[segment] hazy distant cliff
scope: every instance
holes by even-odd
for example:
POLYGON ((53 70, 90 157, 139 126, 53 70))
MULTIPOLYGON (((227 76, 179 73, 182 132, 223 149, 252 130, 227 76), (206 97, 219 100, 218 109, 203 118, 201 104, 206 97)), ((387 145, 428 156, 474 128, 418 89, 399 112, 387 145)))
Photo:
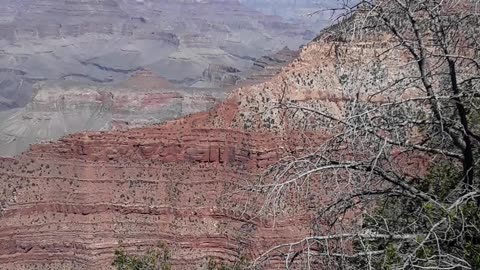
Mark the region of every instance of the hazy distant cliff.
POLYGON ((327 25, 331 22, 329 16, 332 15, 327 12, 323 13, 324 12, 317 13, 320 10, 329 7, 333 7, 338 4, 338 1, 332 0, 325 0, 321 1, 311 0, 240 0, 238 1, 265 14, 280 16, 292 21, 297 20, 303 22, 307 28, 318 33, 318 30, 327 25), (315 15, 311 16, 314 12, 315 15))
POLYGON ((310 40, 314 35, 299 21, 290 23, 279 17, 265 15, 234 0, 226 1, 196 1, 146 0, 142 1, 108 0, 63 1, 43 0, 9 0, 1 2, 0 11, 0 110, 17 107, 23 107, 29 100, 32 94, 32 86, 39 81, 53 80, 58 81, 66 80, 79 82, 113 84, 126 79, 130 75, 144 67, 173 82, 187 87, 196 83, 211 63, 229 66, 242 70, 252 64, 252 58, 270 54, 287 46, 293 49, 310 40))

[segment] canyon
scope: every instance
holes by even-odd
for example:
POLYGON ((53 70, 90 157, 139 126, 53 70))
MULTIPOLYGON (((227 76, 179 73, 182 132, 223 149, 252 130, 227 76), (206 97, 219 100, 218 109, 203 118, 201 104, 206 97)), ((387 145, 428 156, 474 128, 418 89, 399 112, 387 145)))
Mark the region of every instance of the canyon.
MULTIPOLYGON (((5 269, 111 269, 114 251, 119 248, 134 253, 141 253, 161 241, 170 247, 174 269, 205 269, 210 258, 233 263, 243 257, 253 260, 273 246, 297 241, 312 233, 312 222, 317 205, 329 202, 342 185, 326 178, 312 179, 310 195, 295 204, 295 197, 275 217, 260 215, 264 201, 256 195, 251 185, 257 183, 266 169, 280 160, 308 154, 331 137, 328 122, 316 121, 315 116, 291 113, 277 106, 285 101, 340 117, 355 99, 361 99, 405 75, 402 65, 408 61, 405 55, 393 53, 380 62, 366 61, 389 45, 376 40, 350 44, 341 48, 326 29, 312 42, 302 48, 298 57, 267 81, 241 86, 209 110, 157 125, 114 131, 76 133, 51 142, 33 145, 28 151, 13 158, 0 158, 0 189, 2 193, 0 221, 0 266, 5 269)), ((404 166, 415 173, 425 167, 420 160, 411 155, 404 166)), ((285 258, 278 256, 264 263, 265 269, 277 269, 284 266, 285 258)), ((387 98, 380 96, 371 102, 379 102, 387 98)), ((357 213, 349 213, 349 219, 357 213)))
MULTIPOLYGON (((154 0, 107 0, 95 1, 9 0, 3 2, 0 11, 0 110, 25 106, 32 96, 34 84, 39 81, 58 80, 108 84, 121 82, 136 71, 145 68, 174 83, 184 86, 192 86, 202 78, 202 74, 212 63, 242 70, 251 66, 252 59, 277 52, 286 46, 293 50, 312 39, 315 34, 300 17, 292 21, 273 15, 266 15, 235 0, 190 1, 154 0)), ((278 8, 291 9, 291 4, 278 8)))
MULTIPOLYGON (((170 248, 175 269, 202 269, 211 259, 233 263, 241 257, 253 258, 277 242, 292 241, 307 233, 310 227, 308 210, 290 209, 296 216, 273 223, 245 207, 259 203, 238 192, 239 186, 256 180, 259 173, 287 153, 301 152, 305 145, 302 135, 290 134, 288 138, 265 130, 251 131, 252 120, 234 120, 248 111, 241 107, 251 102, 229 92, 244 93, 257 85, 286 76, 283 68, 299 55, 295 49, 313 38, 315 29, 324 22, 309 23, 296 15, 284 13, 288 18, 260 13, 261 5, 230 0, 218 1, 126 1, 122 0, 80 1, 23 0, 7 1, 0 9, 0 155, 13 157, 0 158, 0 269, 110 269, 114 251, 120 248, 138 254, 162 241, 170 248), (287 148, 278 150, 279 142, 287 148)), ((295 9, 291 2, 284 2, 280 9, 295 9)))
POLYGON ((210 108, 222 100, 233 88, 268 80, 296 56, 295 49, 313 38, 315 29, 320 29, 326 22, 314 23, 302 16, 306 7, 315 8, 314 3, 298 5, 288 1, 277 6, 277 10, 297 10, 296 15, 275 16, 261 14, 263 2, 244 2, 235 0, 193 1, 151 0, 147 1, 119 0, 86 1, 16 0, 5 2, 0 9, 0 156, 11 156, 25 151, 31 144, 55 139, 79 131, 112 130, 158 123, 210 108), (147 108, 142 105, 144 100, 150 100, 147 108))

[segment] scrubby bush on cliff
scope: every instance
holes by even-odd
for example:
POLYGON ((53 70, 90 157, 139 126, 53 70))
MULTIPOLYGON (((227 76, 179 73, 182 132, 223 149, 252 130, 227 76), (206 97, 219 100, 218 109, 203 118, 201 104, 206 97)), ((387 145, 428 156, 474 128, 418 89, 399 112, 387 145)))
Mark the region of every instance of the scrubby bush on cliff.
POLYGON ((242 257, 233 263, 228 263, 220 261, 210 258, 208 261, 206 269, 209 270, 244 270, 249 268, 250 264, 248 260, 244 257, 242 257))
POLYGON ((165 244, 161 243, 156 247, 149 250, 144 254, 140 255, 132 255, 121 249, 115 251, 115 256, 114 260, 112 264, 117 270, 172 270, 171 261, 171 256, 170 252, 168 248, 165 244))
POLYGON ((263 200, 262 210, 273 209, 274 213, 283 213, 291 200, 302 197, 311 204, 316 217, 311 235, 294 243, 273 247, 253 263, 260 264, 273 255, 284 258, 286 268, 303 267, 325 269, 480 269, 480 179, 479 175, 480 135, 480 24, 479 2, 474 0, 366 0, 344 5, 346 12, 340 16, 340 23, 322 32, 317 41, 329 43, 338 73, 348 74, 348 85, 341 76, 339 83, 343 96, 338 105, 344 110, 340 113, 332 113, 326 108, 317 108, 310 104, 297 104, 285 102, 277 106, 288 116, 289 111, 298 118, 301 113, 310 119, 316 117, 323 134, 331 134, 330 138, 300 156, 285 158, 267 170, 260 180, 252 189, 258 191, 263 200), (332 188, 327 194, 313 191, 311 186, 332 188), (322 194, 326 197, 314 201, 317 194, 322 194))

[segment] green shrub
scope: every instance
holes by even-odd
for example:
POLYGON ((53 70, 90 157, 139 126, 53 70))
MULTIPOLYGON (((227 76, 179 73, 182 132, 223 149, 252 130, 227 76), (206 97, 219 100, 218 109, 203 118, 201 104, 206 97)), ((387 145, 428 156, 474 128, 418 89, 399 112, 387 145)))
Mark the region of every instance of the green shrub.
POLYGON ((249 264, 246 258, 242 256, 240 259, 233 263, 229 263, 221 262, 218 261, 213 259, 209 259, 207 266, 207 270, 243 270, 248 268, 249 264))
POLYGON ((134 255, 128 254, 122 249, 116 250, 114 260, 112 264, 117 270, 172 270, 170 259, 171 261, 171 255, 169 250, 164 243, 160 243, 157 247, 149 250, 143 255, 134 255))

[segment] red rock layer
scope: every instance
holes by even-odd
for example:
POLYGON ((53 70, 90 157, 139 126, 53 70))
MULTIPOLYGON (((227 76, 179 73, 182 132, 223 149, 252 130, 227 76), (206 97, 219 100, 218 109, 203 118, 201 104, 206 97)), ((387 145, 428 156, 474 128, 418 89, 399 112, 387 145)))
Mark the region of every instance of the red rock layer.
POLYGON ((3 269, 28 269, 32 266, 46 266, 50 269, 109 269, 115 249, 121 244, 128 250, 142 251, 162 240, 171 247, 175 269, 199 269, 211 258, 233 261, 243 255, 253 258, 275 244, 296 240, 309 232, 309 214, 305 211, 299 211, 288 219, 278 219, 275 225, 257 216, 253 209, 244 209, 249 199, 248 192, 239 192, 238 188, 286 153, 301 150, 300 135, 281 137, 266 133, 247 133, 239 130, 208 127, 211 114, 198 114, 186 119, 172 122, 162 126, 137 129, 122 132, 86 133, 73 135, 54 143, 34 145, 29 152, 16 158, 0 160, 0 186, 5 197, 0 225, 0 264, 3 269))

